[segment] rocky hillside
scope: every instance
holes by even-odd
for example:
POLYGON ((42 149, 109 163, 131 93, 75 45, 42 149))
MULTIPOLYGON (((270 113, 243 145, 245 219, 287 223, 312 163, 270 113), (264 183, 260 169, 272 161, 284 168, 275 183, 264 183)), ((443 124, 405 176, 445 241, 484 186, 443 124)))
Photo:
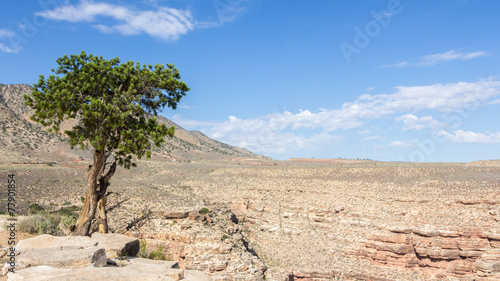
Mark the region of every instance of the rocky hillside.
MULTIPOLYGON (((64 134, 57 134, 49 133, 38 124, 28 118, 33 113, 31 109, 24 105, 22 95, 31 93, 31 87, 25 84, 15 85, 6 85, 0 84, 0 131, 0 162, 27 162, 73 160, 90 157, 89 151, 82 151, 78 149, 71 150, 64 134)), ((228 145, 209 138, 200 132, 184 130, 182 127, 163 117, 159 117, 160 122, 164 122, 169 126, 176 126, 176 131, 174 137, 169 139, 161 148, 154 148, 154 158, 181 161, 214 160, 237 158, 250 158, 254 159, 262 157, 244 149, 228 145)), ((71 127, 74 122, 67 122, 61 126, 62 131, 71 127)))

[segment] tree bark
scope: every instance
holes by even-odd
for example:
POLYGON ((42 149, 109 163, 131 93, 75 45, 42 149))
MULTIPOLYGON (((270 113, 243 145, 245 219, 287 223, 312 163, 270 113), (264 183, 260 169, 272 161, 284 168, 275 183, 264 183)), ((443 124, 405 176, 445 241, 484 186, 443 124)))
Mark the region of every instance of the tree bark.
POLYGON ((98 218, 97 222, 98 226, 98 232, 101 233, 108 233, 107 213, 105 208, 107 203, 107 196, 105 195, 99 200, 97 208, 98 212, 98 218))
POLYGON ((93 155, 94 161, 88 172, 87 177, 86 194, 83 207, 77 220, 74 231, 70 234, 76 236, 90 236, 90 229, 92 222, 94 219, 99 199, 98 186, 99 188, 99 179, 100 173, 105 164, 105 152, 100 152, 94 151, 93 155))

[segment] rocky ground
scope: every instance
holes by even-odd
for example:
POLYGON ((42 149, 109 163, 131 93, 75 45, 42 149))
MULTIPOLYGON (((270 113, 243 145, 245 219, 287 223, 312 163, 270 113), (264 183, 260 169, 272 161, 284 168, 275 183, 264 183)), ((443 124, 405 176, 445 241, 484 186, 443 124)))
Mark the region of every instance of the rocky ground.
MULTIPOLYGON (((214 280, 284 280, 476 280, 497 280, 500 269, 500 163, 496 161, 463 164, 445 163, 398 163, 369 161, 328 163, 277 161, 244 162, 236 160, 230 161, 191 163, 139 162, 139 167, 128 171, 119 169, 111 181, 109 203, 110 226, 113 231, 144 239, 151 250, 161 248, 167 257, 178 262, 181 268, 203 270, 214 280)), ((43 165, 1 164, 0 173, 15 172, 18 183, 19 212, 25 212, 30 203, 36 202, 54 210, 66 204, 80 205, 87 163, 65 162, 51 166, 43 165)), ((5 197, 2 193, 0 208, 5 209, 5 197)))

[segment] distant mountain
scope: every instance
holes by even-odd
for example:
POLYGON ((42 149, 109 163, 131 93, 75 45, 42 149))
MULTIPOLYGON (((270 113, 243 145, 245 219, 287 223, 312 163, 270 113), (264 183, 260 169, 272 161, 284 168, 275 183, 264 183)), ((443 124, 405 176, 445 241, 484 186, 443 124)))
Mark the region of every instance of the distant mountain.
MULTIPOLYGON (((0 84, 0 162, 17 162, 58 161, 62 160, 68 161, 91 157, 90 151, 83 151, 76 148, 72 150, 67 143, 67 137, 61 133, 56 134, 47 132, 41 125, 28 119, 34 113, 30 108, 24 105, 23 94, 31 94, 31 86, 25 84, 13 85, 6 85, 0 84)), ((174 138, 167 138, 165 143, 162 147, 153 149, 153 158, 159 159, 183 161, 210 160, 216 160, 240 158, 262 159, 266 157, 255 154, 245 149, 229 145, 212 139, 197 131, 188 131, 166 118, 158 116, 160 122, 176 127, 174 138)), ((75 121, 65 121, 61 126, 61 132, 72 127, 75 121)))

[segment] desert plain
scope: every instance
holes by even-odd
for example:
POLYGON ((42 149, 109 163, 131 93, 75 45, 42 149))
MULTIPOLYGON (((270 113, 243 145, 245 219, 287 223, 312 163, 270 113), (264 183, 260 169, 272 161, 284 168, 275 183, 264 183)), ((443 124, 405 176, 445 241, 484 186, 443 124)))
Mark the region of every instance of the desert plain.
MULTIPOLYGON (((168 259, 178 261, 181 268, 201 270, 216 280, 498 280, 500 269, 500 161, 480 161, 468 163, 419 163, 337 160, 296 159, 292 161, 235 158, 221 161, 140 161, 137 168, 117 170, 108 189, 113 192, 108 198, 108 216, 111 231, 139 238, 147 242, 148 247, 162 250, 168 259), (209 214, 199 213, 205 207, 209 214)), ((17 184, 16 197, 19 215, 25 215, 30 204, 37 203, 52 211, 67 205, 81 206, 88 161, 67 161, 54 164, 25 164, 1 163, 0 170, 6 183, 8 173, 15 173, 17 184)), ((6 190, 2 189, 1 209, 5 209, 6 190)), ((0 244, 6 247, 5 230, 0 244)))

